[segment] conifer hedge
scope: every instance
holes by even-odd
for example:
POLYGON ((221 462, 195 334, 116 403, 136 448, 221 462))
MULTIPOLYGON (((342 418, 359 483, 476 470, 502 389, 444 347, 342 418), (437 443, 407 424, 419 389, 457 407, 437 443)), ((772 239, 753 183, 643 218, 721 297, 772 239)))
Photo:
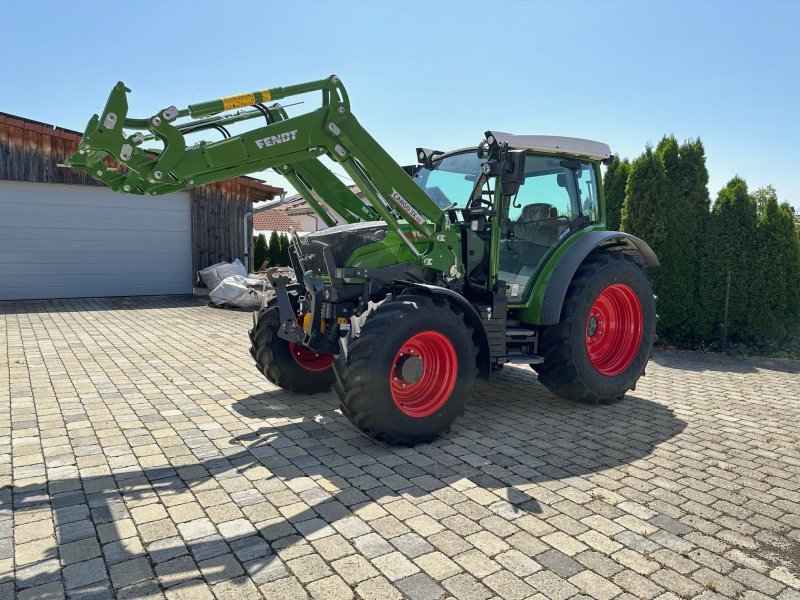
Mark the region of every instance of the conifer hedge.
POLYGON ((654 150, 650 145, 634 161, 615 159, 606 171, 603 182, 608 228, 629 232, 646 240, 658 255, 662 266, 649 271, 658 300, 659 334, 667 341, 686 346, 718 347, 722 342, 727 297, 727 342, 737 348, 797 355, 800 351, 800 228, 792 208, 786 203, 779 203, 776 191, 770 186, 749 193, 746 182, 737 175, 722 189, 711 208, 704 146, 699 139, 678 143, 674 136, 664 136, 654 150))

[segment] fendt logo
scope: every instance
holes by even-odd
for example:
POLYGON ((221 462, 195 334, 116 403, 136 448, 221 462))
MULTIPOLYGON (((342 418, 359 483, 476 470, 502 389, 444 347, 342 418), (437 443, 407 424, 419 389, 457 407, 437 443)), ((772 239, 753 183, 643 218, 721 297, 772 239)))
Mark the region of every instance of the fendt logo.
POLYGON ((264 148, 295 140, 297 134, 297 130, 293 130, 284 133, 255 140, 255 143, 260 150, 264 148))

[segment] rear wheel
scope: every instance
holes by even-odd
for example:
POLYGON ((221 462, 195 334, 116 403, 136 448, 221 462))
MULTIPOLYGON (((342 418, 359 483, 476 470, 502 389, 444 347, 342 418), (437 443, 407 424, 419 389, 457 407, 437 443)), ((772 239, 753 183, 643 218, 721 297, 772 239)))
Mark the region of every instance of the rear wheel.
POLYGON ((462 413, 476 375, 476 347, 473 341, 473 330, 458 307, 442 299, 408 294, 382 304, 368 316, 359 336, 351 341, 345 353, 340 354, 333 365, 338 379, 334 387, 341 402, 343 412, 360 429, 369 435, 392 444, 412 444, 429 441, 450 428, 453 421, 462 413))
POLYGON ((654 298, 651 287, 642 267, 629 256, 620 252, 597 252, 589 256, 575 274, 567 292, 562 309, 561 322, 542 331, 540 351, 545 361, 532 367, 538 372, 540 381, 553 392, 566 398, 591 401, 619 399, 634 386, 643 373, 651 354, 657 318, 654 298))
MULTIPOLYGON (((253 328, 250 332, 251 347, 250 351, 259 369, 269 381, 288 391, 306 393, 314 393, 328 391, 335 381, 332 365, 335 357, 331 354, 319 354, 300 344, 291 343, 278 336, 280 321, 277 304, 273 299, 258 314, 253 328)), ((297 295, 290 290, 290 299, 294 299, 297 295)))

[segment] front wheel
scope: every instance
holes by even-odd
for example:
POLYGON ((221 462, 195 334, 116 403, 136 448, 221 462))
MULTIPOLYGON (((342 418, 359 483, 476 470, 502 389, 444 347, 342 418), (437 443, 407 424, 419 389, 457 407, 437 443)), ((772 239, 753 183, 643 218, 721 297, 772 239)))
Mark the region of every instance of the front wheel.
POLYGON ((452 422, 462 414, 476 375, 476 347, 472 336, 473 330, 458 307, 442 299, 421 295, 406 294, 380 304, 367 318, 359 334, 337 358, 334 364, 337 380, 334 388, 340 400, 343 413, 360 429, 371 436, 389 443, 410 445, 429 441, 450 428, 452 422))
POLYGON ((650 284, 642 268, 629 255, 618 252, 597 252, 589 256, 576 272, 566 294, 559 324, 543 328, 540 350, 545 362, 533 366, 543 384, 558 395, 575 400, 603 401, 619 399, 634 386, 643 373, 651 354, 657 319, 655 301, 650 284))
MULTIPOLYGON (((330 354, 319 354, 301 344, 291 343, 278 336, 280 321, 277 303, 273 299, 257 314, 253 328, 250 332, 251 347, 250 352, 260 370, 270 382, 288 391, 306 393, 315 393, 327 391, 333 385, 335 378, 332 368, 334 356, 330 354)), ((296 294, 292 289, 290 296, 294 307, 296 294)))

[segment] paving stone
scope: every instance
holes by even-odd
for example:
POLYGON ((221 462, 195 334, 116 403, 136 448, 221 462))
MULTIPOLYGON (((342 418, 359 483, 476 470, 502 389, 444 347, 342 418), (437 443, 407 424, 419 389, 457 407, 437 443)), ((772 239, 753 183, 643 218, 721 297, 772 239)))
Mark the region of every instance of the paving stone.
POLYGON ((489 589, 471 575, 466 573, 463 573, 450 578, 443 582, 444 587, 454 596, 460 600, 486 600, 494 595, 489 589))
POLYGON ((473 549, 454 557, 455 562, 462 566, 467 572, 472 574, 479 578, 482 578, 500 569, 498 564, 479 550, 473 549))
POLYGON ((126 587, 153 577, 153 572, 146 557, 137 558, 113 565, 109 567, 109 573, 111 577, 111 581, 115 589, 126 587))
POLYGON ((309 597, 297 579, 293 577, 288 577, 261 585, 260 590, 266 598, 287 599, 303 599, 309 597))
POLYGON ((547 570, 544 570, 525 578, 525 582, 541 593, 550 600, 565 600, 579 593, 579 589, 566 580, 547 570))
POLYGON ((137 525, 163 519, 168 516, 166 509, 161 504, 150 504, 141 507, 137 507, 130 510, 131 517, 137 525))
POLYGON ((229 546, 221 536, 215 534, 205 537, 192 540, 186 544, 196 561, 202 561, 228 553, 230 550, 229 546))
POLYGON ((282 561, 276 556, 272 555, 254 559, 250 561, 245 562, 243 566, 248 574, 255 583, 259 585, 286 577, 289 573, 282 561))
MULTIPOLYGON (((20 591, 16 596, 17 600, 59 600, 65 598, 64 590, 61 582, 56 581, 20 591)), ((7 597, 0 591, 0 598, 7 598, 10 600, 14 597, 13 590, 13 584, 10 585, 7 597)))
POLYGON ((180 537, 176 536, 175 537, 167 538, 155 541, 151 543, 147 546, 147 552, 152 562, 156 564, 170 560, 188 553, 188 550, 180 537))
POLYGON ((382 577, 375 577, 359 584, 355 590, 359 597, 365 600, 402 600, 402 594, 389 581, 382 577))
POLYGON ((187 555, 156 564, 155 572, 161 585, 167 587, 178 584, 190 579, 199 578, 201 574, 192 558, 187 555))
POLYGON ((334 575, 311 582, 306 588, 312 597, 316 599, 346 600, 354 597, 354 592, 342 578, 336 575, 334 575))
POLYGON ((118 600, 163 600, 164 596, 157 583, 152 580, 147 580, 121 589, 116 591, 118 600))
POLYGON ((113 597, 114 593, 110 584, 109 584, 107 580, 98 582, 89 585, 69 592, 69 598, 77 600, 105 600, 110 597, 113 597))
POLYGON ((144 554, 144 549, 138 537, 125 538, 125 539, 105 544, 102 548, 103 555, 107 564, 111 565, 128 560, 134 557, 144 554))
POLYGON ((200 518, 184 523, 178 524, 178 530, 183 537, 188 541, 206 537, 218 532, 209 518, 200 518))
POLYGON ((564 579, 568 579, 574 575, 584 570, 583 566, 568 556, 557 550, 551 550, 541 554, 536 557, 536 562, 545 567, 564 579))
POLYGON ((483 582, 497 593, 500 597, 515 600, 521 600, 529 597, 534 594, 535 590, 521 579, 505 569, 484 578, 483 582))
POLYGON ((96 558, 91 560, 66 566, 63 570, 63 576, 66 588, 72 590, 86 586, 90 584, 107 580, 105 564, 101 558, 96 558))
POLYGON ((203 581, 195 579, 183 582, 164 591, 167 600, 214 600, 214 596, 209 586, 203 581))
POLYGON ((319 555, 311 554, 291 560, 286 563, 291 572, 303 583, 307 583, 331 575, 332 573, 329 567, 319 555))
POLYGON ((230 546, 239 561, 243 562, 266 556, 272 553, 271 549, 267 543, 260 537, 255 535, 235 540, 230 542, 230 546))
POLYGON ((206 560, 198 563, 198 566, 207 582, 211 584, 225 580, 237 578, 244 574, 243 568, 233 555, 227 554, 206 560))
POLYGON ((775 596, 784 588, 784 584, 778 582, 761 574, 749 569, 740 568, 730 574, 730 578, 741 583, 747 587, 765 594, 769 596, 775 596))
POLYGON ((391 539, 391 543, 406 556, 413 559, 421 555, 433 551, 434 547, 427 542, 424 538, 415 533, 408 533, 391 539))
POLYGON ((399 552, 395 551, 390 553, 382 555, 372 560, 372 564, 386 576, 391 581, 396 581, 414 574, 420 571, 418 567, 399 552))
POLYGON ((438 600, 446 591, 433 581, 430 577, 423 573, 418 573, 409 577, 397 581, 396 584, 405 597, 411 600, 438 600))
POLYGON ((542 566, 537 562, 516 549, 513 549, 496 556, 495 559, 498 563, 519 577, 526 577, 542 569, 542 566))
POLYGON ((455 575, 461 571, 461 567, 441 552, 436 551, 416 558, 414 561, 420 568, 437 581, 441 581, 455 575))
POLYGON ((648 580, 647 578, 633 571, 626 570, 619 573, 613 577, 613 582, 623 590, 641 599, 652 599, 662 594, 665 590, 661 587, 648 580))
POLYGON ((68 565, 74 563, 83 562, 97 557, 101 555, 101 550, 96 538, 93 537, 66 544, 59 545, 59 553, 63 564, 68 565))
POLYGON ((393 549, 392 545, 375 533, 371 533, 354 539, 354 543, 359 552, 368 558, 372 559, 378 556, 391 552, 393 549))

